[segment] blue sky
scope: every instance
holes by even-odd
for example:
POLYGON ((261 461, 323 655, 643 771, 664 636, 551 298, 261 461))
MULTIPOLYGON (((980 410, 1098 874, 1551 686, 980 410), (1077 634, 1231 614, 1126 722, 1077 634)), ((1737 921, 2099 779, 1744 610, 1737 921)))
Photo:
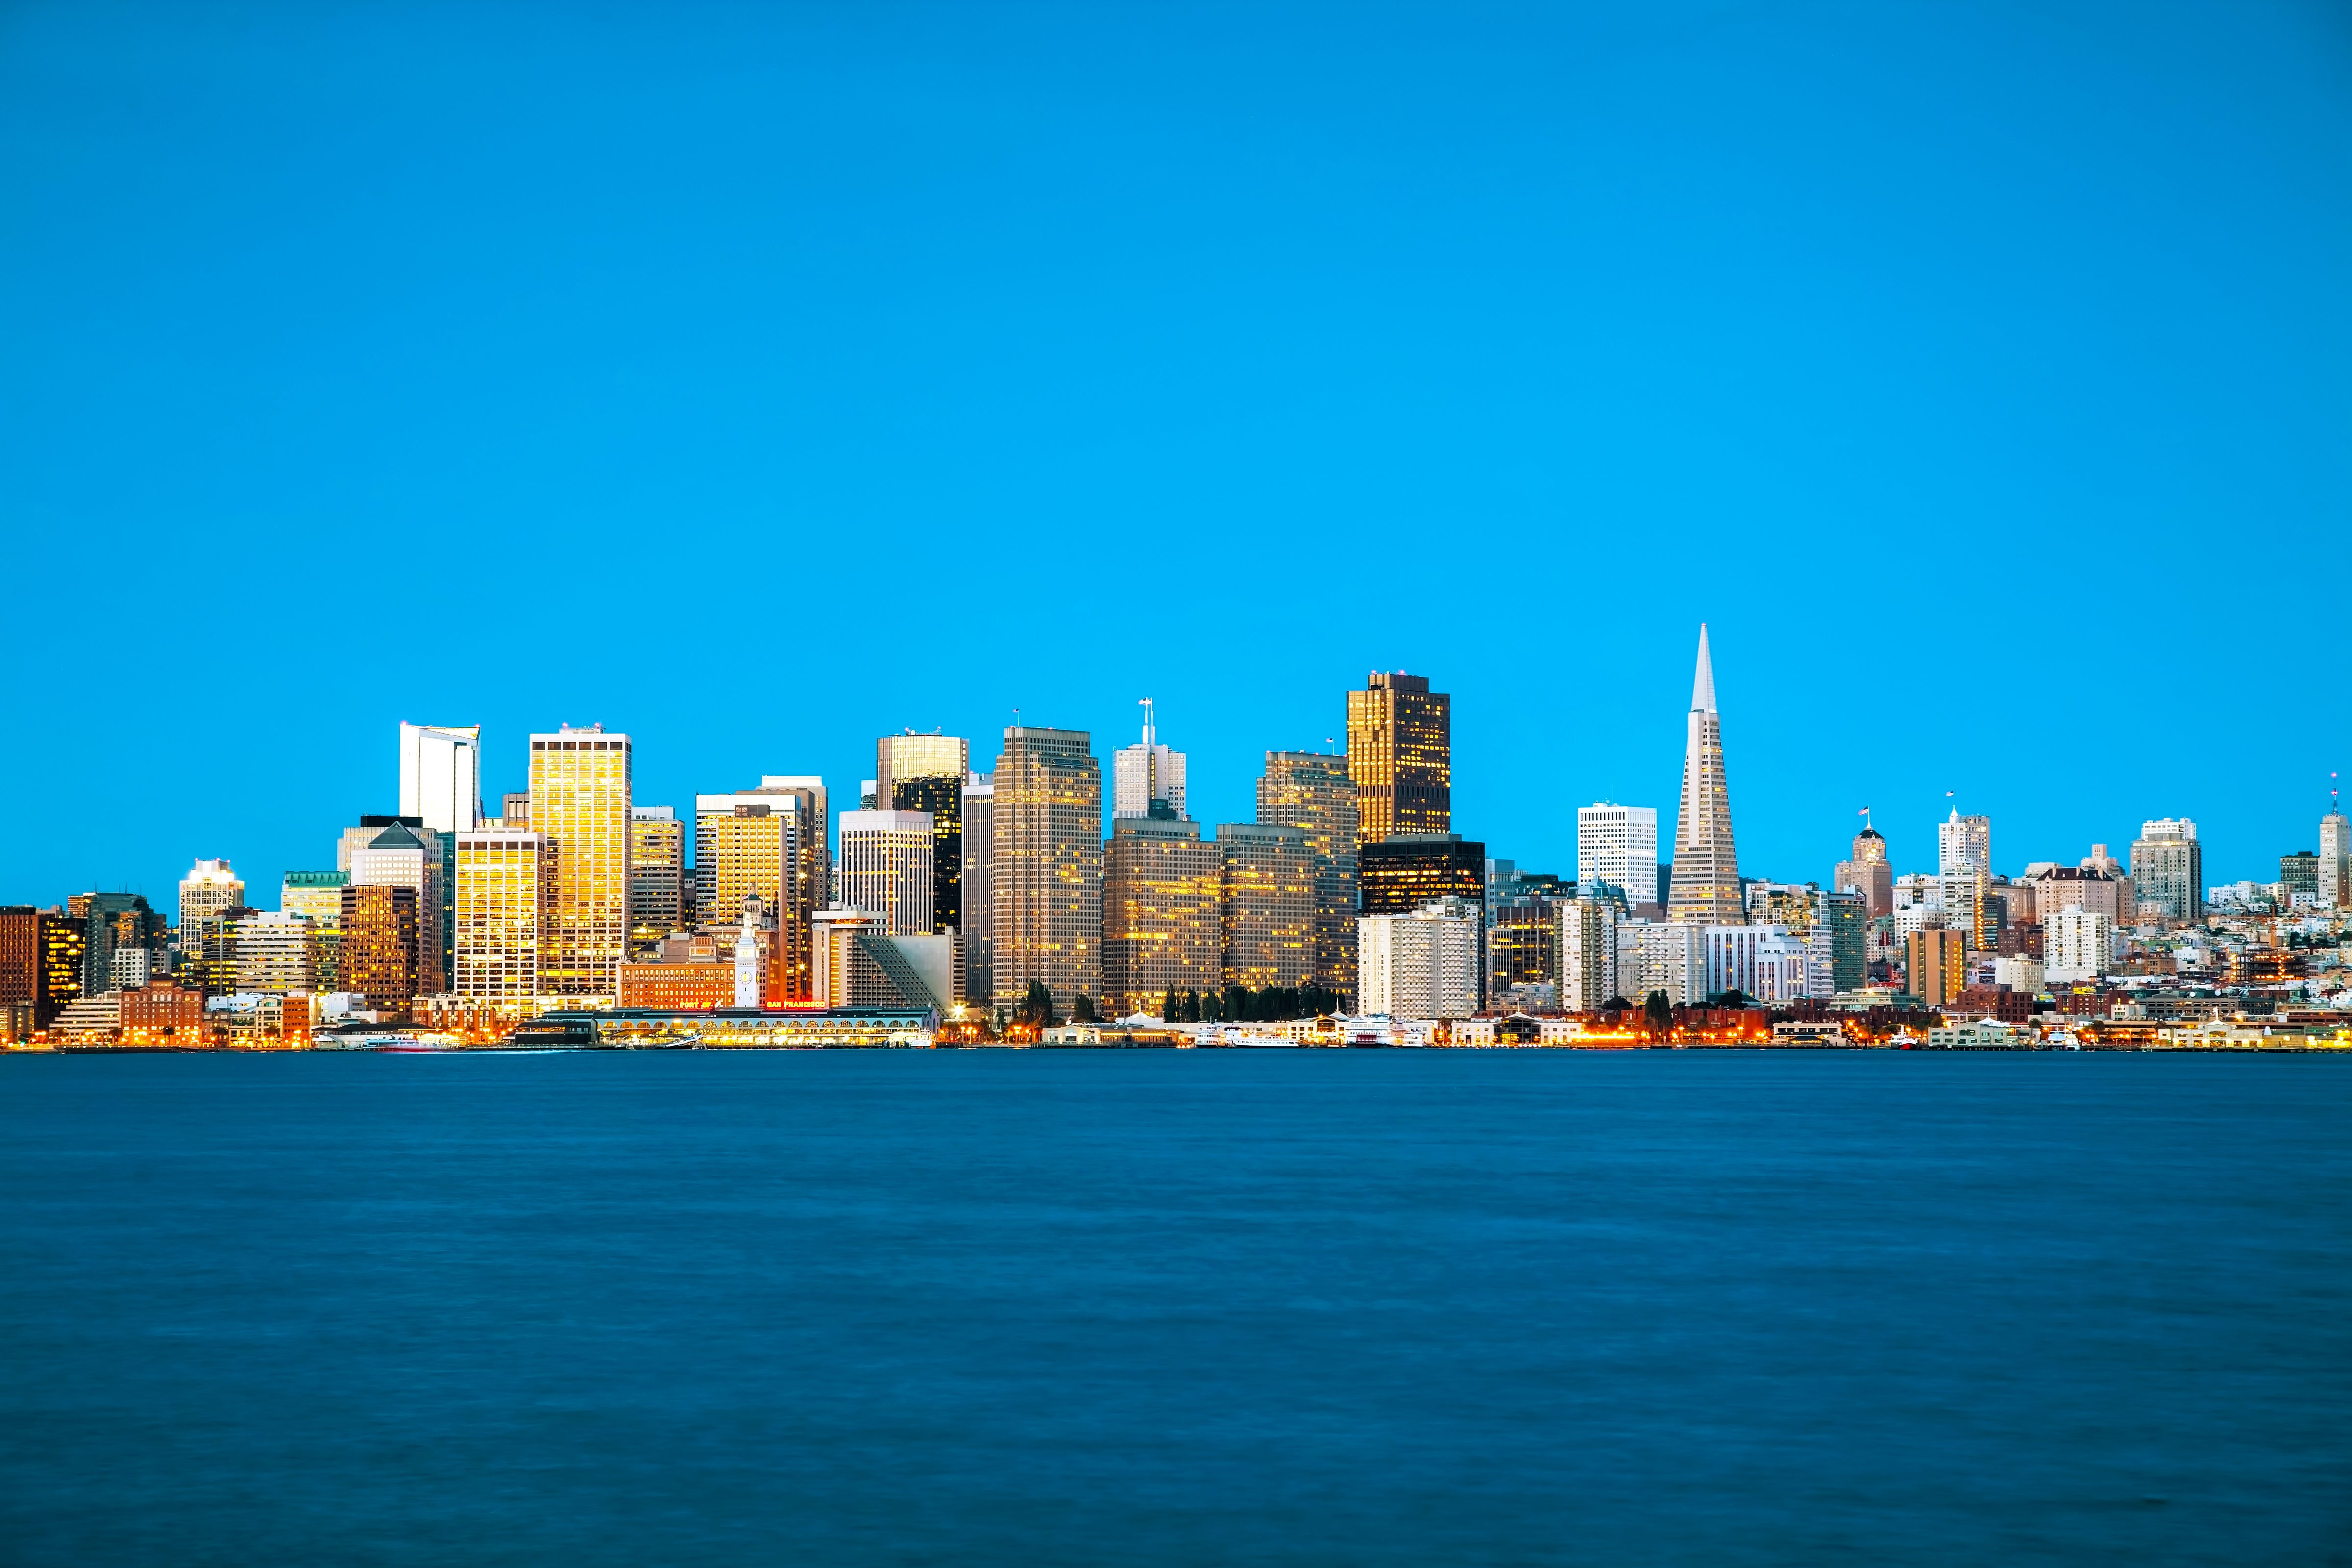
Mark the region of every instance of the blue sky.
POLYGON ((1340 734, 1343 691, 1374 667, 1425 672, 1455 698, 1456 827, 1528 866, 1570 869, 1574 804, 1604 796, 1672 809, 1697 624, 1711 623, 1743 870, 1825 878, 1866 802, 1905 868, 1930 864, 1946 797, 1993 816, 1999 868, 2128 841, 2143 816, 2195 816, 2213 880, 2273 874, 2278 853, 2308 846, 2347 745, 2345 574, 2352 557, 2352 24, 2336 5, 39 5, 0 9, 0 518, 7 599, 0 901, 122 885, 165 897, 191 857, 229 855, 257 887, 331 858, 339 825, 393 805, 397 721, 485 724, 489 791, 521 787, 527 731, 595 720, 634 734, 646 804, 812 771, 853 792, 881 731, 945 725, 987 759, 1012 712, 1126 742, 1146 694, 1190 762, 1194 816, 1246 819, 1261 752, 1340 734))

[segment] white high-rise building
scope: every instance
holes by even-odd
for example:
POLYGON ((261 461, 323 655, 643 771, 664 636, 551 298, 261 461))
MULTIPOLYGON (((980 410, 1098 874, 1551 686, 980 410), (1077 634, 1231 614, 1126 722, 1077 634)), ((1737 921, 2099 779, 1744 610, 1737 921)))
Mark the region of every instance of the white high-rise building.
POLYGON ((1445 898, 1423 906, 1410 913, 1362 916, 1358 921, 1360 1007, 1367 1014, 1414 1019, 1463 1018, 1475 1014, 1480 988, 1479 954, 1482 918, 1476 900, 1445 898))
POLYGON ((1810 965, 1807 946, 1777 924, 1705 927, 1706 994, 1711 996, 1732 991, 1766 1002, 1790 1002, 1808 995, 1810 965))
POLYGON ((204 932, 219 921, 225 910, 244 905, 246 889, 244 881, 234 874, 229 859, 198 859, 179 885, 179 941, 183 953, 201 953, 204 932))
POLYGON ((1657 809, 1599 802, 1578 809, 1576 877, 1580 889, 1602 882, 1622 889, 1630 906, 1657 905, 1657 809))
POLYGON ((2130 875, 2138 906, 2133 915, 2158 911, 2163 919, 2179 921, 2196 921, 2204 913, 2201 850, 2193 819, 2176 818, 2144 821, 2140 837, 2131 846, 2130 875))
POLYGON ((2116 927, 2112 916, 2076 905, 2059 910, 2045 926, 2044 981, 2048 984, 2095 981, 2113 963, 2116 927))
POLYGON ((2322 908, 2343 908, 2352 904, 2352 824, 2340 810, 2332 809, 2320 821, 2316 892, 2322 908))
POLYGON ((1612 900, 1581 897, 1560 904, 1557 911, 1559 961, 1558 982, 1560 1006, 1567 1012, 1592 1013, 1622 993, 1619 982, 1618 909, 1612 900))
POLYGON ((1633 929, 1638 964, 1638 996, 1629 991, 1629 1000, 1644 1000, 1654 992, 1664 992, 1672 1004, 1687 1005, 1704 1003, 1706 994, 1705 929, 1680 922, 1643 924, 1633 929))
POLYGON ((835 904, 877 916, 885 933, 896 936, 928 935, 934 930, 934 818, 928 812, 876 810, 841 813, 838 819, 840 839, 835 904))
POLYGON ((1114 752, 1114 818, 1140 818, 1158 816, 1187 821, 1185 803, 1185 754, 1157 742, 1152 700, 1141 700, 1145 711, 1141 742, 1114 752))
POLYGON ((310 922, 306 918, 279 911, 266 911, 243 917, 235 923, 235 950, 237 990, 282 995, 310 993, 313 984, 315 954, 310 922))
POLYGON ((1991 872, 1990 816, 1962 816, 1955 808, 1946 822, 1938 825, 1939 875, 1967 867, 1991 872))
POLYGON ((1727 794, 1726 765, 1706 626, 1702 624, 1691 708, 1686 719, 1686 741, 1668 913, 1674 919, 1701 925, 1737 919, 1741 915, 1740 885, 1727 794))
POLYGON ((422 726, 403 721, 400 726, 399 800, 398 815, 419 817, 425 826, 445 836, 473 830, 480 825, 478 726, 422 726))

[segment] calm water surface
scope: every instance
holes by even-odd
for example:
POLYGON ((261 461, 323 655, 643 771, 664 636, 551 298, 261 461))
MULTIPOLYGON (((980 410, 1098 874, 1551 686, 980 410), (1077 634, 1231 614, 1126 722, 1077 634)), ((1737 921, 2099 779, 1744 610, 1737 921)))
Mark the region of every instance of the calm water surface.
POLYGON ((2304 1058, 1549 1052, 981 1052, 0 1058, 0 1560, 11 1563, 2352 1563, 2352 1062, 2304 1058))

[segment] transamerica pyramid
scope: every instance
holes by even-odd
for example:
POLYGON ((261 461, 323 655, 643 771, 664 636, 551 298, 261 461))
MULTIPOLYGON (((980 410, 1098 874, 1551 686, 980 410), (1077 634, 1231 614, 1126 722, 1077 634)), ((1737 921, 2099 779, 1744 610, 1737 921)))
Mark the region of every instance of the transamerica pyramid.
POLYGON ((1687 717, 1686 743, 1670 891, 1669 920, 1701 924, 1738 924, 1743 921, 1742 900, 1728 801, 1719 718, 1717 710, 1706 631, 1701 625, 1692 706, 1687 717))

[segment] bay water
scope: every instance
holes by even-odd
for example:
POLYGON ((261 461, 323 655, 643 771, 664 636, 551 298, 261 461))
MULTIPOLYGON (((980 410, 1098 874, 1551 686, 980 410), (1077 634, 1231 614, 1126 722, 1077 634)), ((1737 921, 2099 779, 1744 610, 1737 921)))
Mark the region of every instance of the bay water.
POLYGON ((14 1564, 2352 1563, 2352 1060, 2306 1057, 1714 1051, 1046 1051, 16 1056, 0 1059, 0 1560, 14 1564))

